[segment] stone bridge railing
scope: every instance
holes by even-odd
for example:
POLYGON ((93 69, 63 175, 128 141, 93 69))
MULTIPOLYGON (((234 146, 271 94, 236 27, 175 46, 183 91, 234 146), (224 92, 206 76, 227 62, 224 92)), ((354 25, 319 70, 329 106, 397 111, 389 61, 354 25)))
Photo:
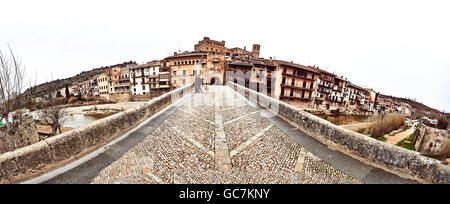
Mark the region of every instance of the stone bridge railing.
POLYGON ((0 155, 0 183, 17 183, 37 176, 62 166, 76 160, 89 153, 103 146, 117 137, 133 128, 141 122, 155 114, 165 107, 174 102, 192 90, 192 84, 177 89, 153 99, 141 107, 127 110, 97 121, 84 127, 80 128, 52 137, 31 145, 0 155))
POLYGON ((423 183, 450 183, 450 167, 443 165, 439 161, 420 155, 419 153, 379 141, 367 136, 342 128, 316 116, 303 111, 298 108, 257 92, 231 82, 226 84, 250 100, 268 109, 298 128, 319 141, 347 155, 372 166, 380 168, 405 178, 409 179, 413 179, 423 183))

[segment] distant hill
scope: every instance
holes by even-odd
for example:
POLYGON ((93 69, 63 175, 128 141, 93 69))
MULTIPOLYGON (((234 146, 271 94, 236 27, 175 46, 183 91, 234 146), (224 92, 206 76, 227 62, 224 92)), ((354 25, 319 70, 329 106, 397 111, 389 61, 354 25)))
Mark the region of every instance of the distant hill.
POLYGON ((38 97, 47 96, 51 93, 57 90, 64 88, 69 85, 70 85, 75 82, 80 82, 85 81, 91 78, 96 75, 103 73, 107 67, 104 67, 100 68, 96 68, 89 71, 84 71, 79 74, 75 76, 64 79, 58 79, 53 81, 42 83, 44 84, 37 85, 26 90, 23 94, 26 98, 30 97, 38 97))
POLYGON ((440 111, 429 107, 423 104, 413 100, 404 98, 401 98, 393 96, 389 96, 381 94, 380 93, 379 98, 385 99, 389 99, 396 103, 404 103, 408 104, 412 107, 415 114, 415 115, 419 115, 431 117, 435 117, 433 118, 443 115, 450 115, 449 113, 445 114, 441 112, 440 111))
POLYGON ((75 82, 82 82, 90 79, 95 76, 105 72, 107 68, 122 65, 134 63, 136 63, 132 61, 128 62, 126 62, 119 64, 104 67, 96 68, 93 69, 89 71, 84 71, 80 73, 75 76, 64 79, 59 79, 41 84, 30 88, 26 90, 22 95, 26 97, 24 98, 37 97, 41 97, 48 96, 49 94, 66 87, 66 86, 70 85, 75 82))

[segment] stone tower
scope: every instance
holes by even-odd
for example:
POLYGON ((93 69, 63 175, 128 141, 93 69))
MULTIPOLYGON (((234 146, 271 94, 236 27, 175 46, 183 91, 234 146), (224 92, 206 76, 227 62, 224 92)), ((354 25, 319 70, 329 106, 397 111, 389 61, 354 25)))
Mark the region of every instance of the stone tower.
POLYGON ((259 58, 260 56, 260 45, 258 44, 254 44, 253 47, 252 52, 252 56, 256 58, 259 58))

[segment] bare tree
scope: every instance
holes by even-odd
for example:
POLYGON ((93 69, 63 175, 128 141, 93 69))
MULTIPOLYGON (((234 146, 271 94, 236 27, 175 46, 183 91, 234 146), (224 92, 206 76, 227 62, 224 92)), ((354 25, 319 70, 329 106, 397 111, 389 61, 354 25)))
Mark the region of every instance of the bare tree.
POLYGON ((6 121, 5 125, 0 132, 0 137, 5 147, 6 152, 11 150, 8 145, 6 141, 6 136, 10 134, 13 149, 17 149, 17 144, 15 138, 15 133, 18 129, 19 125, 22 121, 22 115, 20 109, 22 106, 22 102, 23 102, 21 94, 24 88, 25 68, 21 66, 21 62, 18 58, 13 52, 8 44, 9 53, 3 53, 0 49, 0 119, 6 121), (19 111, 16 111, 13 115, 14 109, 19 111))
POLYGON ((52 106, 54 107, 49 107, 43 110, 42 113, 42 121, 43 121, 52 128, 52 132, 53 136, 57 135, 62 133, 61 128, 63 123, 67 120, 68 116, 67 112, 63 107, 59 106, 52 106))

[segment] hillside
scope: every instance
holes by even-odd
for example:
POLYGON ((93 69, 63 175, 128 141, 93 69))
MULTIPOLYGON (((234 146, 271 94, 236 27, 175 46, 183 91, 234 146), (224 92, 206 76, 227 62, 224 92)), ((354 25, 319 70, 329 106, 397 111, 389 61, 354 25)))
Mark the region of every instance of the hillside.
POLYGON ((424 104, 414 101, 410 99, 402 98, 380 94, 378 98, 379 100, 384 101, 392 101, 396 106, 400 106, 403 104, 407 104, 413 109, 411 110, 413 116, 427 116, 433 118, 435 118, 441 116, 442 114, 440 111, 429 107, 424 104))
POLYGON ((96 68, 89 71, 84 71, 79 74, 75 76, 64 79, 59 79, 41 84, 34 87, 32 87, 26 90, 23 94, 26 98, 30 97, 31 96, 36 97, 40 96, 40 97, 49 95, 51 93, 59 89, 65 88, 66 86, 71 84, 75 82, 80 82, 85 81, 91 78, 96 75, 103 73, 107 67, 104 67, 100 68, 96 68))
POLYGON ((71 77, 64 79, 59 79, 41 84, 34 87, 32 87, 26 90, 23 94, 26 98, 30 98, 30 96, 35 97, 42 97, 47 96, 51 93, 57 90, 64 88, 69 85, 70 85, 75 82, 79 83, 90 79, 95 76, 105 72, 106 69, 112 67, 135 63, 136 62, 131 61, 118 64, 104 67, 96 68, 95 68, 89 71, 84 71, 72 77, 71 77))

